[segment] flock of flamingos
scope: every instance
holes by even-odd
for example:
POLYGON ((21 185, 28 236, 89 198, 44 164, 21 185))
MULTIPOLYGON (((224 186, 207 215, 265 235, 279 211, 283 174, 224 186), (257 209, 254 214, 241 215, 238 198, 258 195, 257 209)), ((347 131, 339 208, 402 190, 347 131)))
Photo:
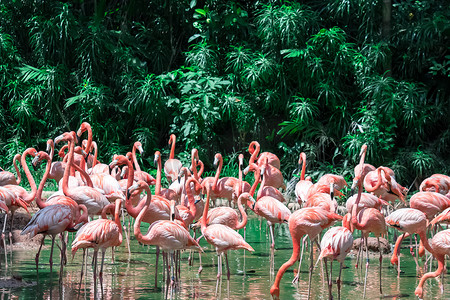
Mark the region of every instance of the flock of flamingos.
MULTIPOLYGON (((418 192, 406 202, 407 189, 396 182, 394 171, 386 167, 377 167, 364 163, 367 147, 363 144, 351 189, 351 194, 346 203, 347 214, 343 217, 335 212, 338 206, 335 196, 343 197, 341 190, 348 184, 341 175, 326 174, 313 183, 310 177, 305 178, 306 155, 302 152, 299 159, 300 179, 295 188, 295 195, 301 208, 293 212, 285 206, 286 200, 280 191, 286 188, 280 168, 280 161, 276 155, 268 152, 261 153, 258 142, 252 142, 247 149, 251 155, 248 166, 244 167, 244 154, 239 155, 239 178, 219 176, 223 165, 221 153, 215 155, 216 175, 202 179, 203 166, 196 149, 192 150, 191 166, 185 168, 175 156, 175 135, 170 136, 171 151, 169 159, 164 164, 164 173, 170 184, 166 189, 161 188, 162 166, 160 152, 155 152, 156 179, 140 169, 136 157, 136 151, 143 152, 141 143, 136 142, 131 151, 125 155, 115 155, 109 165, 97 161, 97 146, 93 139, 90 124, 83 122, 77 132, 67 132, 47 142, 47 152, 29 148, 14 157, 13 163, 17 175, 0 168, 0 208, 6 212, 2 240, 6 252, 5 232, 8 217, 10 224, 9 236, 10 242, 14 212, 19 208, 27 209, 34 200, 39 208, 21 234, 50 236, 52 240, 50 263, 51 269, 55 237, 60 236, 61 270, 66 262, 67 232, 77 232, 70 248, 73 256, 79 249, 83 250, 83 272, 87 248, 94 250, 93 263, 94 282, 103 276, 103 267, 106 249, 121 246, 124 237, 128 244, 131 232, 123 229, 121 218, 128 216, 134 218, 134 234, 139 243, 156 246, 156 259, 155 286, 157 282, 159 255, 162 251, 164 268, 163 275, 168 285, 176 285, 180 270, 180 250, 192 249, 203 252, 198 242, 202 237, 216 249, 218 260, 218 279, 222 274, 222 257, 226 259, 227 279, 231 278, 226 251, 242 249, 255 251, 236 230, 245 228, 247 221, 247 209, 266 219, 270 230, 271 248, 275 246, 273 225, 288 223, 293 245, 291 258, 280 267, 270 291, 273 298, 280 299, 280 283, 286 270, 298 261, 308 237, 311 249, 309 294, 313 267, 314 242, 327 269, 327 261, 337 260, 341 265, 337 282, 339 292, 343 261, 352 248, 354 230, 361 231, 367 255, 365 293, 369 261, 367 240, 370 233, 376 237, 380 248, 380 236, 386 236, 388 225, 402 232, 396 242, 391 262, 400 270, 398 253, 403 238, 417 234, 420 238, 419 255, 423 256, 426 250, 439 263, 436 271, 423 274, 415 292, 419 298, 423 298, 423 285, 428 278, 440 276, 445 270, 445 255, 450 255, 450 230, 437 231, 437 223, 450 221, 450 176, 435 174, 423 181, 418 192), (46 161, 45 173, 37 187, 26 160, 28 156, 32 157, 32 165, 36 167, 46 161), (47 199, 41 199, 44 186, 48 178, 59 182, 59 190, 47 199), (19 185, 21 181, 18 160, 31 187, 30 193, 19 185), (254 172, 254 185, 243 181, 243 173, 254 172), (59 154, 61 161, 53 161, 55 144, 63 144, 59 154), (228 200, 229 205, 210 208, 219 198, 228 200), (146 235, 141 232, 141 222, 150 224, 146 235), (201 236, 197 239, 191 236, 190 230, 201 230, 201 236), (97 266, 98 251, 102 254, 100 271, 97 266), (399 205, 407 208, 393 209, 395 200, 400 200, 399 205), (82 134, 87 131, 87 138, 81 142, 82 134), (154 194, 150 190, 149 185, 155 185, 154 194), (322 231, 330 227, 325 234, 320 238, 322 231), (330 226, 342 221, 342 226, 330 226), (108 219, 108 214, 113 215, 112 220, 108 219), (237 205, 238 211, 231 207, 237 205)), ((332 279, 327 270, 329 297, 332 298, 332 279)), ((34 260, 38 270, 39 258, 44 238, 34 260)), ((382 295, 381 266, 382 254, 380 249, 380 292, 382 295)), ((363 257, 361 245, 357 261, 363 257)))

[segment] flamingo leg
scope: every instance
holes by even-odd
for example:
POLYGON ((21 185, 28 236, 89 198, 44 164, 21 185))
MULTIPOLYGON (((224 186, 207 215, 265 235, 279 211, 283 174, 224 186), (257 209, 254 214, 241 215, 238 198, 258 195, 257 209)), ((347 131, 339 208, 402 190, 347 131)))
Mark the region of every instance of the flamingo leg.
POLYGON ((3 241, 4 252, 5 256, 5 263, 6 267, 8 266, 7 257, 6 241, 5 234, 6 227, 7 221, 8 213, 5 213, 5 217, 3 226, 2 233, 1 237, 3 241))
POLYGON ((338 299, 340 299, 340 295, 341 281, 341 274, 343 266, 342 261, 340 264, 339 276, 337 281, 338 291, 338 299))
POLYGON ((361 237, 360 242, 360 243, 356 259, 355 269, 357 269, 359 264, 360 257, 362 250, 363 243, 363 239, 361 237))
POLYGON ((201 254, 199 251, 199 266, 198 273, 200 274, 201 273, 203 268, 202 267, 202 263, 201 254))
POLYGON ((272 242, 271 247, 272 248, 274 249, 275 244, 274 235, 273 228, 273 224, 269 222, 268 222, 270 233, 272 242))
POLYGON ((82 266, 80 279, 80 283, 81 283, 83 276, 84 272, 85 258, 86 254, 86 250, 87 249, 83 248, 83 253, 82 266))
POLYGON ((328 271, 328 259, 326 258, 324 258, 325 269, 326 277, 328 288, 329 299, 333 298, 332 297, 330 286, 330 281, 328 271))
POLYGON ((94 285, 96 288, 97 280, 97 261, 98 253, 98 249, 95 249, 94 252, 94 258, 93 256, 94 264, 94 270, 93 274, 94 278, 94 285))
POLYGON ((379 237, 377 237, 378 247, 379 252, 380 256, 379 257, 379 264, 380 262, 379 269, 379 274, 380 290, 380 294, 383 294, 382 289, 382 254, 381 245, 379 237))
POLYGON ((13 246, 12 235, 13 226, 14 214, 16 212, 12 211, 11 214, 10 230, 9 233, 10 246, 11 256, 12 254, 12 250, 13 246))
POLYGON ((158 280, 157 282, 158 272, 158 264, 160 252, 160 250, 159 246, 156 246, 156 254, 155 271, 155 288, 157 288, 157 284, 158 280))
POLYGON ((227 269, 227 279, 230 280, 230 272, 228 260, 227 253, 225 253, 225 257, 227 269))
POLYGON ((170 285, 173 286, 174 284, 175 277, 174 276, 175 272, 174 265, 174 257, 175 253, 172 251, 170 252, 171 266, 170 264, 171 276, 170 285))
POLYGON ((311 291, 312 274, 313 270, 313 243, 314 242, 310 241, 310 261, 309 274, 308 291, 308 299, 310 299, 311 291))
POLYGON ((102 282, 103 278, 103 269, 104 261, 106 250, 106 248, 105 248, 103 249, 102 250, 102 256, 101 267, 100 271, 99 276, 102 282))
POLYGON ((53 252, 55 240, 55 235, 52 235, 52 243, 50 257, 49 261, 50 263, 50 270, 52 273, 53 259, 53 252))
POLYGON ((299 280, 301 265, 303 256, 304 248, 307 236, 306 236, 302 239, 301 244, 301 252, 299 261, 299 265, 298 269, 297 274, 294 278, 292 282, 294 284, 299 282, 299 280))
POLYGON ((217 278, 220 278, 221 276, 221 272, 222 274, 221 269, 221 263, 222 265, 221 258, 221 254, 218 254, 218 269, 217 278))
POLYGON ((366 294, 367 280, 368 275, 369 261, 368 244, 367 237, 364 237, 365 242, 366 254, 366 268, 365 273, 364 286, 363 299, 364 299, 366 294))
POLYGON ((42 239, 39 249, 35 257, 36 271, 38 272, 39 259, 42 246, 44 243, 45 237, 45 235, 42 239))

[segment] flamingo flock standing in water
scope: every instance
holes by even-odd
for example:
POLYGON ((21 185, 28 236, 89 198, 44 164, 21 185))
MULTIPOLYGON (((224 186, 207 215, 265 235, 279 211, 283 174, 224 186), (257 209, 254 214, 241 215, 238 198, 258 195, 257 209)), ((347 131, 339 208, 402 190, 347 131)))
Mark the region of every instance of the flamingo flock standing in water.
MULTIPOLYGON (((222 258, 225 258, 227 281, 232 277, 227 255, 230 250, 255 252, 253 246, 237 230, 246 228, 249 212, 266 219, 269 229, 272 266, 275 265, 275 226, 287 226, 292 240, 292 256, 280 266, 268 292, 276 299, 288 297, 280 286, 287 270, 302 257, 304 241, 310 239, 310 258, 308 294, 310 298, 315 251, 319 260, 324 259, 329 299, 333 298, 333 282, 332 261, 337 260, 340 265, 337 283, 338 297, 342 286, 341 275, 346 256, 352 251, 354 235, 361 231, 361 240, 357 257, 357 265, 365 246, 366 260, 363 299, 365 296, 369 270, 368 240, 371 235, 377 239, 379 254, 379 292, 383 296, 381 237, 387 238, 387 227, 403 232, 396 241, 391 262, 396 266, 400 277, 399 250, 404 237, 419 235, 420 241, 419 255, 427 252, 436 259, 438 266, 436 271, 423 274, 414 293, 421 299, 424 295, 424 286, 427 279, 441 275, 445 269, 445 256, 450 254, 450 230, 436 232, 437 224, 450 222, 450 176, 434 174, 423 181, 418 192, 407 201, 407 189, 400 185, 393 170, 383 166, 376 167, 364 162, 368 146, 362 145, 359 164, 355 166, 351 189, 357 195, 349 195, 346 205, 342 203, 346 179, 338 174, 325 174, 314 183, 311 177, 306 176, 307 157, 305 153, 299 153, 300 179, 295 187, 295 195, 288 195, 279 159, 275 154, 261 151, 260 143, 254 141, 248 146, 249 163, 244 169, 244 153, 238 156, 238 177, 221 177, 223 159, 220 153, 215 154, 215 174, 209 177, 202 177, 204 166, 196 149, 191 152, 190 165, 185 166, 175 155, 176 136, 172 134, 169 139, 170 154, 163 167, 161 151, 154 152, 156 179, 140 168, 136 155, 137 151, 144 155, 142 144, 138 141, 133 144, 130 153, 117 153, 110 162, 101 163, 98 159, 98 145, 93 139, 93 131, 89 123, 83 122, 77 131, 70 131, 47 141, 47 152, 29 148, 13 157, 14 173, 0 169, 0 208, 5 214, 2 238, 6 256, 6 232, 11 244, 14 213, 19 207, 28 211, 34 200, 38 208, 29 222, 22 230, 22 234, 52 236, 50 271, 53 264, 53 249, 57 235, 61 241, 61 274, 67 261, 65 251, 68 230, 76 233, 70 249, 74 257, 79 249, 83 250, 82 277, 84 271, 86 252, 93 248, 93 278, 103 280, 106 249, 120 247, 125 238, 129 251, 131 233, 142 244, 156 246, 155 287, 157 282, 159 252, 163 252, 164 274, 167 286, 176 287, 180 279, 181 250, 205 251, 199 243, 201 237, 213 247, 217 255, 217 279, 222 277, 222 258), (38 188, 26 158, 33 157, 32 165, 37 168, 41 162, 47 162, 38 188), (57 181, 60 189, 47 199, 43 199, 43 189, 48 179, 57 181), (20 165, 31 188, 30 193, 19 184, 23 183, 20 173, 20 165), (198 227, 203 235, 197 240, 190 233, 198 227), (58 153, 62 161, 54 160, 55 147, 63 143, 58 153), (299 204, 300 210, 287 204, 292 197, 299 204), (162 170, 170 186, 162 188, 162 170), (245 182, 244 174, 254 172, 250 183, 245 182), (148 223, 148 231, 145 235, 141 230, 142 223, 148 223), (218 205, 217 199, 227 200, 228 206, 218 205), (97 267, 99 250, 102 254, 100 271, 97 267), (88 140, 78 141, 86 131, 88 140), (10 222, 9 231, 5 230, 8 216, 10 222), (133 226, 125 218, 135 219, 133 226), (153 193, 150 185, 156 185, 153 193)), ((39 257, 44 239, 35 256, 36 270, 40 270, 39 257)))

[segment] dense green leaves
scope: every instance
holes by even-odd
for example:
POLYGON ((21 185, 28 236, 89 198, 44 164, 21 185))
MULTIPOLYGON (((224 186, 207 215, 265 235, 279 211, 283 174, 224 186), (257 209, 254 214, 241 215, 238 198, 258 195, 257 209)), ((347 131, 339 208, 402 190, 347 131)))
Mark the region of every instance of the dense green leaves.
POLYGON ((177 134, 181 158, 187 161, 191 147, 199 148, 201 158, 208 164, 216 151, 228 155, 245 151, 250 141, 258 139, 265 151, 274 151, 280 156, 287 177, 295 170, 300 150, 307 153, 314 178, 326 172, 336 172, 349 176, 362 144, 369 144, 368 158, 369 163, 388 165, 400 172, 399 177, 408 181, 419 180, 433 172, 449 172, 450 131, 448 119, 450 112, 450 47, 450 8, 445 2, 421 1, 394 2, 375 0, 344 1, 340 0, 295 2, 271 1, 264 4, 260 1, 105 1, 103 6, 91 1, 24 1, 2 1, 0 8, 0 124, 4 128, 0 134, 1 166, 9 167, 14 154, 29 146, 44 147, 45 140, 88 121, 92 124, 102 160, 109 160, 113 154, 129 152, 133 140, 141 140, 147 153, 141 160, 147 167, 154 148, 168 152, 167 138, 171 132, 177 134))

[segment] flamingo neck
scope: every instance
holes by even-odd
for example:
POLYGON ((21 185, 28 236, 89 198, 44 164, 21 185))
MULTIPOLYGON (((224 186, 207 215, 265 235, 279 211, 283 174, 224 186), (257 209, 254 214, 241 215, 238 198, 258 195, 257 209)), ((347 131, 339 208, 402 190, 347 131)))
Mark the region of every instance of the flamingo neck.
POLYGON ((274 296, 279 297, 279 288, 281 280, 284 274, 289 267, 290 267, 298 260, 299 256, 300 244, 301 238, 302 236, 298 237, 292 234, 292 231, 291 233, 293 245, 293 251, 291 256, 289 260, 281 266, 277 273, 274 283, 271 288, 270 293, 274 296))
POLYGON ((300 157, 302 161, 302 166, 301 171, 300 180, 305 180, 306 163, 306 154, 302 152, 300 155, 300 157))
POLYGON ((92 166, 93 167, 99 163, 97 159, 98 157, 98 148, 97 143, 93 143, 94 149, 94 157, 93 161, 92 166))
MULTIPOLYGON (((265 187, 266 175, 265 177, 263 173, 262 176, 263 174, 263 178, 259 189, 257 194, 257 198, 256 201, 257 201, 262 197, 262 193, 265 187)), ((260 175, 261 177, 261 174, 260 175)))
POLYGON ((89 221, 88 218, 88 211, 86 206, 84 205, 78 205, 79 209, 83 212, 78 219, 76 223, 77 224, 84 222, 82 223, 87 223, 89 221))
POLYGON ((74 141, 69 141, 68 146, 68 148, 69 150, 65 158, 67 158, 67 164, 64 172, 62 188, 63 192, 66 196, 69 196, 70 195, 70 191, 68 187, 69 175, 72 167, 73 161, 74 141))
POLYGON ((160 195, 161 189, 161 183, 162 171, 162 167, 161 158, 159 154, 157 161, 157 169, 156 180, 155 191, 155 195, 160 195))
POLYGON ((223 163, 223 160, 221 156, 219 158, 219 163, 216 173, 214 181, 212 188, 214 190, 216 190, 217 185, 221 171, 223 163))
POLYGON ((261 176, 260 171, 258 168, 255 172, 256 172, 255 180, 250 190, 249 194, 253 197, 253 196, 260 181, 261 176))
POLYGON ((32 151, 36 151, 33 149, 28 149, 22 154, 21 159, 21 164, 24 171, 29 182, 32 191, 29 195, 28 193, 26 199, 22 199, 29 204, 33 201, 36 195, 37 189, 37 187, 33 177, 30 171, 26 162, 26 156, 30 154, 32 151))
POLYGON ((150 191, 149 188, 147 191, 147 195, 145 203, 138 215, 135 221, 134 228, 134 234, 137 240, 142 243, 144 244, 148 244, 151 240, 151 238, 147 238, 146 236, 143 236, 140 227, 142 219, 147 211, 149 206, 151 202, 151 198, 152 196, 150 191))
POLYGON ((137 148, 135 144, 134 143, 132 150, 132 157, 136 172, 137 171, 141 171, 141 169, 138 163, 136 156, 136 150, 137 148))
POLYGON ((122 228, 120 220, 120 212, 121 204, 122 200, 121 199, 117 199, 116 201, 114 215, 114 221, 118 227, 119 229, 119 233, 122 234, 122 228))
POLYGON ((198 182, 199 178, 197 170, 196 155, 197 152, 193 150, 196 150, 197 149, 193 149, 191 157, 191 162, 192 170, 194 178, 195 178, 198 182))
POLYGON ((21 155, 20 154, 16 154, 13 159, 13 164, 16 171, 17 177, 16 181, 17 185, 19 185, 21 181, 21 174, 19 169, 17 165, 17 160, 20 160, 21 159, 21 155))
POLYGON ((191 184, 193 181, 194 185, 198 184, 198 182, 195 178, 191 177, 190 178, 186 180, 185 187, 186 192, 189 204, 189 219, 185 221, 186 225, 188 225, 193 222, 194 218, 196 214, 197 210, 193 193, 191 188, 191 184))
POLYGON ((405 233, 399 236, 396 241, 392 257, 391 258, 391 264, 396 265, 398 265, 398 255, 400 251, 401 242, 402 242, 404 238, 408 237, 410 234, 405 232, 405 233))
POLYGON ((254 141, 250 143, 248 150, 251 155, 249 162, 249 165, 253 163, 256 159, 260 151, 260 144, 258 142, 254 141))
MULTIPOLYGON (((434 278, 437 277, 443 273, 445 269, 445 255, 440 254, 438 255, 434 255, 438 262, 438 267, 436 271, 434 272, 430 272, 423 275, 416 289, 415 294, 417 295, 419 289, 420 293, 421 294, 422 294, 423 286, 426 280, 430 278, 434 278)), ((421 295, 418 297, 422 298, 421 295)))
MULTIPOLYGON (((76 170, 74 171, 78 171, 81 176, 85 179, 86 185, 92 188, 94 187, 93 183, 90 177, 83 168, 75 164, 72 164, 72 167, 76 170)), ((81 160, 84 161, 84 158, 81 160)), ((84 164, 83 165, 84 167, 84 164)))
POLYGON ((378 176, 376 185, 372 187, 368 187, 365 189, 369 192, 373 192, 379 188, 380 188, 381 185, 383 181, 382 180, 382 173, 381 175, 382 170, 384 171, 380 166, 377 170, 377 174, 378 176))
POLYGON ((48 177, 49 172, 50 172, 52 160, 50 155, 47 159, 46 169, 42 179, 39 185, 39 187, 36 196, 36 203, 40 209, 42 209, 48 205, 47 203, 42 201, 42 194, 45 184, 46 181, 48 177))
POLYGON ((211 188, 209 187, 207 187, 207 198, 205 204, 202 218, 201 223, 201 228, 202 234, 207 227, 207 217, 209 208, 210 200, 210 196, 211 188))
POLYGON ((238 209, 241 215, 241 221, 239 222, 238 223, 235 229, 241 229, 245 227, 247 223, 248 219, 247 215, 243 207, 242 202, 245 197, 245 195, 240 195, 238 201, 238 209))
POLYGON ((176 140, 175 135, 171 135, 169 140, 169 144, 171 144, 171 149, 169 159, 174 159, 175 148, 176 140))
POLYGON ((429 243, 429 241, 426 234, 426 231, 420 231, 422 232, 418 232, 419 238, 420 236, 421 241, 423 241, 423 245, 427 251, 429 251, 433 256, 435 251, 434 251, 429 243))

